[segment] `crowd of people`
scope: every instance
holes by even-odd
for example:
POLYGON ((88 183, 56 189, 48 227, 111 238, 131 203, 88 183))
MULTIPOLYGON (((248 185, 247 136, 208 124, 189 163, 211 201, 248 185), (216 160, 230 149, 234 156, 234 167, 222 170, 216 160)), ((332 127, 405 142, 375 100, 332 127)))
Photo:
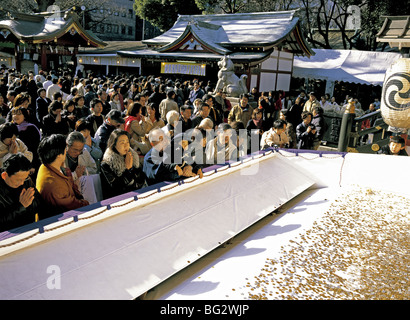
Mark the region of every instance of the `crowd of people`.
POLYGON ((314 92, 308 96, 303 92, 293 100, 282 91, 259 92, 254 87, 249 94, 241 94, 238 104, 232 104, 223 90, 214 93, 210 82, 205 83, 195 79, 187 81, 165 79, 160 76, 122 76, 95 78, 90 74, 87 78, 72 77, 69 73, 57 74, 40 71, 38 75, 9 73, 0 79, 0 164, 2 171, 0 182, 0 231, 8 230, 44 218, 78 208, 164 181, 176 181, 187 177, 198 176, 202 179, 204 167, 239 159, 252 152, 274 146, 282 148, 317 149, 327 128, 323 118, 324 112, 338 112, 329 99, 318 101, 314 92))

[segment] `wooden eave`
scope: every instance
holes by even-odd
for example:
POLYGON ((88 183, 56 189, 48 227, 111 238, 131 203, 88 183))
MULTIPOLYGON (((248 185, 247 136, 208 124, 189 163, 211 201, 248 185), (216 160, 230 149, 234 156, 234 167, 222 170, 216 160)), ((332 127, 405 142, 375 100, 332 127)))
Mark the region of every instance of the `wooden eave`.
POLYGON ((403 43, 410 43, 410 16, 383 16, 384 20, 383 24, 380 30, 376 35, 376 40, 379 42, 385 42, 398 44, 403 43))

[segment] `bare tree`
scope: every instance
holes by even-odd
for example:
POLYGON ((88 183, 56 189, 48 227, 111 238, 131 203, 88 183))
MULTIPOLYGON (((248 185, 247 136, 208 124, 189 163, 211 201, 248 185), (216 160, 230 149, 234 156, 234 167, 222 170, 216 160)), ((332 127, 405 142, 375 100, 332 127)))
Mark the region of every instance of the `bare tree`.
POLYGON ((263 1, 257 0, 248 0, 244 8, 247 12, 261 12, 282 11, 286 11, 300 8, 300 1, 296 0, 267 0, 263 1))
POLYGON ((9 11, 14 12, 29 13, 33 12, 38 11, 38 5, 36 1, 34 0, 2 0, 0 3, 0 11, 4 13, 9 11))
POLYGON ((246 7, 247 7, 248 1, 244 0, 194 0, 200 10, 207 14, 216 13, 221 10, 223 13, 230 14, 234 13, 243 12, 246 7))

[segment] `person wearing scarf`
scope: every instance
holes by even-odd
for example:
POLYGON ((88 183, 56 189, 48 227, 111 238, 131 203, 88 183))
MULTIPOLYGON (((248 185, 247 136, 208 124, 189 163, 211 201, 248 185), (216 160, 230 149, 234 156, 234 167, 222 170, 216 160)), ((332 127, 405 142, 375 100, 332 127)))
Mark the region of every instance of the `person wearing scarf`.
POLYGON ((261 138, 264 132, 269 130, 270 129, 269 122, 264 120, 263 119, 263 109, 260 107, 254 109, 252 115, 252 119, 249 120, 246 126, 250 139, 251 142, 253 134, 258 136, 258 147, 260 144, 261 138))
POLYGON ((106 199, 142 188, 145 183, 145 178, 142 171, 142 167, 139 161, 139 156, 130 146, 130 136, 128 132, 120 129, 115 129, 111 134, 107 144, 107 148, 105 151, 101 165, 101 177, 103 197, 106 199))
POLYGON ((40 142, 42 138, 42 134, 40 130, 39 130, 37 126, 27 121, 29 117, 27 108, 22 107, 12 108, 12 122, 15 123, 18 129, 18 137, 27 147, 29 151, 33 153, 33 159, 32 164, 34 169, 38 169, 41 164, 37 155, 37 149, 40 142))

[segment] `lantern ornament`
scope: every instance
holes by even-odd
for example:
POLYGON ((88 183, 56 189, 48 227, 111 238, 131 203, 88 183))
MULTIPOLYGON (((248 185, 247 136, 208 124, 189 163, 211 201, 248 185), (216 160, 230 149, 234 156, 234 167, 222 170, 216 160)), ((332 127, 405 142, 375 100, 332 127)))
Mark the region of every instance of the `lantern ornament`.
POLYGON ((401 128, 410 128, 410 58, 400 58, 392 64, 386 72, 384 84, 383 84, 381 104, 380 108, 383 119, 386 123, 392 127, 401 128))

